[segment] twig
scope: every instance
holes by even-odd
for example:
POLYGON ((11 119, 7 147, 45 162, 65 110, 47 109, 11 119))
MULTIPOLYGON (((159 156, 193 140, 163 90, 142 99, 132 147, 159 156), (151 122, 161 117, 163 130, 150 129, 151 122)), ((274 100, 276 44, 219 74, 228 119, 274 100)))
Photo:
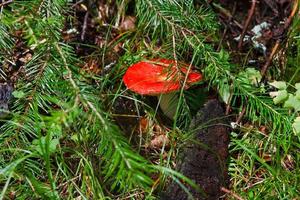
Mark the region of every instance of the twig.
MULTIPOLYGON (((262 78, 263 77, 264 77, 272 61, 274 56, 278 49, 281 41, 280 39, 277 39, 275 44, 272 49, 271 53, 261 71, 262 78)), ((284 25, 284 29, 282 30, 286 30, 290 25, 298 9, 299 4, 299 0, 295 0, 292 11, 284 25)))
MULTIPOLYGON (((220 51, 222 44, 223 41, 225 37, 228 30, 228 26, 226 26, 223 32, 222 37, 220 41, 218 46, 217 51, 220 51)), ((237 5, 236 7, 237 3, 235 1, 234 4, 233 8, 232 13, 229 18, 229 21, 232 21, 233 17, 234 13, 235 14, 236 9, 237 5)))
POLYGON ((229 115, 231 108, 230 104, 231 103, 227 104, 225 114, 226 116, 229 115))
POLYGON ((233 85, 231 85, 230 90, 230 95, 228 101, 228 103, 226 107, 225 115, 229 115, 231 107, 231 102, 233 95, 233 85))
POLYGON ((13 0, 8 0, 8 1, 0 3, 0 7, 3 7, 5 5, 13 2, 13 0))
POLYGON ((173 26, 172 28, 172 34, 173 32, 172 36, 173 34, 172 38, 173 50, 173 57, 175 61, 175 65, 177 68, 178 65, 177 64, 178 62, 176 52, 176 46, 175 31, 173 26))
POLYGON ((238 48, 240 51, 243 44, 243 40, 246 32, 251 20, 255 10, 256 4, 256 0, 252 0, 252 4, 248 14, 248 16, 242 31, 238 45, 238 48))
POLYGON ((75 3, 70 7, 73 8, 80 4, 84 2, 84 0, 79 0, 79 1, 75 3))
POLYGON ((87 22, 89 14, 89 12, 86 12, 85 17, 84 15, 84 19, 81 35, 81 41, 84 41, 85 37, 86 30, 87 26, 87 22))
POLYGON ((295 0, 292 11, 290 15, 284 25, 284 29, 287 29, 291 23, 298 9, 299 1, 300 0, 295 0))
POLYGON ((62 51, 62 50, 58 43, 56 43, 55 46, 62 59, 63 63, 64 66, 67 71, 68 75, 67 73, 66 80, 67 78, 75 91, 77 96, 80 98, 81 102, 87 104, 88 106, 95 114, 101 122, 104 127, 105 130, 108 130, 108 126, 104 118, 98 111, 96 107, 89 101, 87 96, 85 94, 81 94, 80 91, 80 89, 73 78, 73 74, 62 51))
POLYGON ((239 124, 242 120, 242 119, 245 114, 246 110, 246 106, 243 106, 242 110, 238 117, 236 121, 236 124, 239 124))
POLYGON ((273 48, 272 49, 271 53, 267 60, 267 61, 263 67, 261 71, 262 78, 263 77, 264 77, 268 68, 270 65, 272 61, 275 54, 276 53, 280 43, 280 40, 277 40, 273 48))
POLYGON ((240 23, 233 19, 233 14, 232 14, 227 10, 219 5, 215 3, 210 4, 222 14, 226 16, 228 19, 229 17, 229 21, 233 21, 233 23, 234 23, 241 29, 243 29, 243 27, 240 23))
POLYGON ((235 193, 228 189, 227 188, 221 187, 221 191, 226 192, 224 193, 230 194, 230 195, 238 200, 245 200, 243 198, 239 196, 235 193))
POLYGON ((218 52, 219 52, 222 46, 222 44, 228 30, 228 29, 227 25, 224 29, 223 34, 222 32, 222 36, 219 42, 219 44, 216 50, 218 52))

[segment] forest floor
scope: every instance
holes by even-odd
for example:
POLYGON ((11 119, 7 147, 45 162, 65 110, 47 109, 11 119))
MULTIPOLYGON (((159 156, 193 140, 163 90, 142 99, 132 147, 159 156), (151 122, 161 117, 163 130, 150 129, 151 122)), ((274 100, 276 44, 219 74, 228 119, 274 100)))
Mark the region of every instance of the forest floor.
MULTIPOLYGON (((123 64, 131 63, 156 52, 156 57, 163 48, 163 41, 152 42, 148 36, 137 42, 134 38, 142 37, 137 32, 139 18, 136 14, 134 1, 129 1, 125 10, 120 3, 101 1, 77 1, 72 4, 72 12, 69 13, 71 20, 66 20, 62 34, 62 41, 71 45, 75 54, 81 61, 77 69, 88 77, 93 77, 89 84, 94 84, 98 88, 107 87, 104 93, 98 96, 103 103, 101 107, 109 117, 112 123, 117 125, 134 150, 153 164, 163 165, 182 173, 188 180, 175 173, 181 180, 163 177, 158 171, 150 173, 153 182, 150 194, 163 199, 187 199, 191 193, 195 199, 259 199, 268 193, 268 198, 299 200, 300 184, 300 170, 299 141, 284 140, 276 139, 276 135, 269 122, 254 121, 251 117, 255 115, 257 119, 264 115, 259 110, 253 111, 247 107, 251 98, 233 98, 236 91, 228 86, 228 94, 218 87, 211 86, 209 79, 191 89, 197 99, 200 91, 203 98, 189 110, 193 119, 179 121, 182 125, 165 116, 159 107, 157 99, 152 96, 140 96, 132 93, 122 85, 122 76, 129 65, 118 66, 119 62, 123 64), (139 51, 143 53, 135 57, 127 54, 139 51), (108 85, 110 81, 119 83, 119 87, 108 85), (282 152, 278 153, 273 145, 274 142, 282 152), (200 188, 190 183, 189 179, 193 180, 200 188), (191 130, 195 132, 192 134, 183 134, 191 130), (143 52, 147 47, 150 52, 143 52), (287 151, 281 149, 289 147, 287 151)), ((291 85, 300 81, 299 69, 300 49, 299 35, 299 27, 295 26, 299 19, 299 0, 266 0, 238 1, 226 0, 214 1, 210 0, 205 3, 215 14, 220 25, 216 35, 209 35, 204 40, 217 52, 224 50, 228 52, 230 63, 240 70, 248 70, 247 79, 266 88, 261 96, 266 97, 277 87, 267 86, 270 82, 278 79, 285 80, 291 85)), ((34 50, 23 41, 23 32, 15 32, 16 43, 13 54, 13 61, 17 65, 6 64, 4 72, 9 77, 9 84, 1 85, 1 104, 4 110, 8 107, 8 99, 17 99, 19 93, 13 93, 13 88, 17 88, 18 77, 26 71, 26 66, 35 55, 34 50)), ((103 192, 113 199, 142 199, 147 197, 142 189, 137 188, 121 197, 104 187, 103 192)), ((2 193, 0 199, 17 199, 17 186, 13 186, 8 196, 2 193)), ((91 155, 91 167, 101 164, 98 155, 91 155)), ((72 140, 61 143, 69 148, 79 148, 72 140)), ((72 157, 69 152, 62 155, 71 162, 82 159, 72 157)), ((65 189, 60 189, 60 196, 73 196, 65 189)), ((88 156, 92 154, 87 144, 83 150, 88 156)), ((1 181, 0 185, 7 190, 8 186, 1 181)), ((292 116, 300 116, 297 109, 292 116)), ((106 182, 99 178, 94 178, 101 183, 106 182)), ((243 79, 242 75, 238 72, 237 77, 243 79)), ((93 196, 88 188, 86 193, 93 196)), ((86 112, 88 106, 83 106, 86 112)), ((78 180, 81 184, 86 181, 78 180)), ((94 173, 101 174, 101 170, 94 173)), ((70 171, 76 171, 76 167, 70 171)))
MULTIPOLYGON (((296 14, 296 10, 299 5, 291 0, 279 1, 272 1, 268 0, 258 1, 239 1, 221 0, 218 4, 211 0, 209 4, 218 15, 219 23, 222 24, 220 31, 220 39, 218 44, 214 44, 216 49, 225 48, 230 54, 232 62, 239 66, 253 67, 260 70, 262 79, 268 79, 266 77, 269 67, 275 67, 282 71, 289 71, 286 67, 289 38, 288 34, 292 25, 292 21, 296 14)), ((229 137, 229 129, 225 130, 209 130, 208 134, 198 133, 198 137, 203 137, 199 141, 210 148, 210 151, 204 150, 200 151, 201 147, 197 147, 193 150, 183 151, 186 162, 185 168, 182 173, 193 180, 200 185, 209 196, 203 199, 215 199, 225 194, 237 199, 243 199, 229 189, 228 179, 226 166, 228 167, 228 142, 226 137, 229 137), (222 162, 221 164, 213 162, 216 153, 222 162), (221 140, 216 143, 211 143, 207 141, 214 141, 218 138, 221 140), (188 167, 188 162, 194 163, 188 167), (213 177, 219 181, 212 181, 213 177)), ((72 39, 72 36, 68 36, 68 40, 74 40, 85 45, 81 46, 76 46, 77 52, 80 56, 87 56, 92 54, 93 50, 85 46, 86 44, 95 45, 101 45, 105 43, 114 46, 104 54, 105 59, 95 58, 91 59, 88 57, 83 68, 94 73, 99 73, 101 65, 109 66, 117 63, 117 59, 124 53, 121 47, 123 42, 117 42, 124 32, 135 29, 136 16, 133 16, 130 12, 124 15, 118 27, 110 27, 109 33, 96 25, 92 15, 79 4, 76 6, 78 19, 77 30, 81 30, 77 37, 72 39)), ((133 101, 126 98, 118 98, 113 107, 116 121, 123 131, 128 134, 133 133, 137 135, 144 134, 148 128, 150 122, 144 117, 139 117, 145 115, 142 110, 137 112, 133 101)), ((158 124, 154 125, 154 133, 149 141, 144 144, 145 150, 145 154, 154 153, 158 149, 163 148, 165 144, 170 142, 164 130, 169 128, 170 123, 169 119, 163 117, 158 124)), ((237 116, 232 116, 232 110, 230 106, 224 104, 223 108, 227 116, 231 116, 230 120, 241 126, 253 126, 249 121, 242 119, 246 111, 242 110, 237 116)), ((168 194, 164 199, 184 199, 188 197, 175 190, 183 190, 176 184, 166 189, 168 194)), ((112 15, 115 11, 115 6, 105 7, 108 4, 102 4, 102 10, 108 9, 112 15)), ((284 165, 294 165, 292 160, 286 160, 284 165)), ((258 129, 264 132, 266 127, 260 126, 258 129)), ((239 159, 240 154, 232 154, 232 156, 239 159)), ((216 98, 214 91, 212 93, 210 98, 216 98)), ((248 183, 248 188, 257 182, 248 183)), ((193 197, 201 198, 201 194, 197 194, 193 197)), ((204 115, 210 112, 207 110, 204 115)), ((223 115, 219 113, 219 117, 223 115)), ((108 17, 104 15, 103 18, 108 17)))

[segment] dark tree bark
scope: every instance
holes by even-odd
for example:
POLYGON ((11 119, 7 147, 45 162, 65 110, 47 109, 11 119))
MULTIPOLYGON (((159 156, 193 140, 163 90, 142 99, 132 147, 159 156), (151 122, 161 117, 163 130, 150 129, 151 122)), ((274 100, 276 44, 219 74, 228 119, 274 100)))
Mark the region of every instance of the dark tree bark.
MULTIPOLYGON (((197 191, 189 185, 183 183, 194 197, 194 199, 200 199, 211 200, 220 199, 218 198, 224 194, 221 191, 221 187, 227 187, 229 182, 228 178, 227 169, 228 146, 229 140, 228 132, 229 132, 228 124, 225 118, 223 109, 217 100, 209 100, 204 106, 196 115, 191 124, 190 129, 196 133, 195 138, 193 142, 188 142, 179 155, 177 167, 177 170, 192 180, 204 190, 201 192, 197 191)), ((161 198, 164 200, 182 200, 189 199, 187 194, 177 183, 172 182, 167 188, 161 198)))

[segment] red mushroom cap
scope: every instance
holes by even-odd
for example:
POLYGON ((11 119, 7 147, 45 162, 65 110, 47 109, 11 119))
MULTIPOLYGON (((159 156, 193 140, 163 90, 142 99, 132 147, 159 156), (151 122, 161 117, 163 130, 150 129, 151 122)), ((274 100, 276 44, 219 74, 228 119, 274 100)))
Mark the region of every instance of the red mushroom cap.
POLYGON ((156 60, 143 61, 136 63, 129 67, 124 76, 123 80, 127 88, 139 94, 144 95, 156 95, 161 94, 168 93, 179 90, 181 88, 186 76, 187 76, 187 80, 184 88, 187 89, 191 84, 202 80, 202 74, 191 69, 190 68, 188 75, 185 74, 188 72, 189 65, 184 63, 178 62, 176 67, 176 63, 174 60, 160 59, 154 59, 156 60))

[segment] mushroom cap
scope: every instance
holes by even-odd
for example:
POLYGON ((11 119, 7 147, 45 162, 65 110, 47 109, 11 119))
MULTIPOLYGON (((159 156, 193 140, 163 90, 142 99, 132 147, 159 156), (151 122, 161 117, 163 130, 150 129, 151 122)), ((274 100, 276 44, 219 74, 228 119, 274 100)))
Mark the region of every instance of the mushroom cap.
POLYGON ((188 70, 190 66, 184 63, 178 62, 176 67, 176 63, 174 60, 162 59, 155 59, 153 60, 143 61, 136 63, 129 67, 124 76, 123 80, 127 88, 139 94, 144 95, 155 95, 168 93, 176 91, 182 88, 182 84, 187 76, 186 84, 184 85, 184 89, 188 89, 191 84, 202 80, 202 74, 192 69, 188 70))

